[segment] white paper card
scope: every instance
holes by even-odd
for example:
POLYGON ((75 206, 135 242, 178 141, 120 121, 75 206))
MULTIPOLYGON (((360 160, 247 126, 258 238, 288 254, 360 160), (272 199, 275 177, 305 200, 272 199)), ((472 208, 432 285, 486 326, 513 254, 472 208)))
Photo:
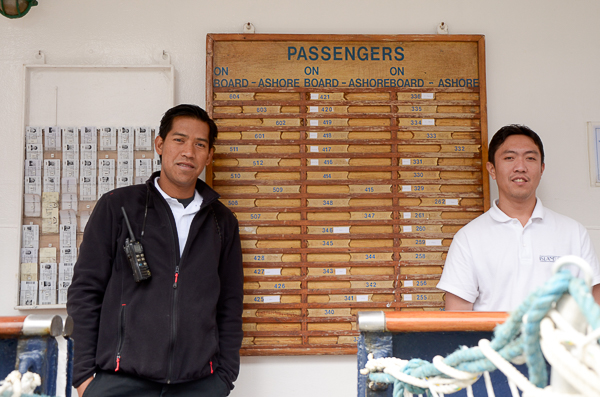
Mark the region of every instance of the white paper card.
POLYGON ((270 269, 264 269, 264 275, 281 275, 281 270, 280 268, 274 269, 270 269))
POLYGON ((116 145, 117 141, 116 136, 116 129, 112 127, 103 127, 100 131, 100 143, 99 147, 101 151, 112 151, 116 150, 116 145))
POLYGON ((335 233, 346 234, 350 232, 349 229, 351 228, 348 226, 343 226, 341 227, 333 227, 333 233, 335 233))
POLYGON ((335 271, 335 275, 345 275, 347 274, 347 270, 344 268, 336 268, 335 271))
POLYGON ((103 195, 107 193, 115 188, 115 180, 114 176, 99 176, 98 179, 98 189, 97 187, 98 200, 103 195))
POLYGON ((42 160, 43 158, 43 148, 41 143, 37 144, 30 144, 26 145, 26 159, 33 159, 42 160))
POLYGON ((24 194, 24 215, 27 217, 41 217, 41 199, 39 195, 35 194, 24 194))
POLYGON ((135 135, 135 150, 139 150, 146 151, 152 150, 152 142, 151 127, 134 127, 135 135))
POLYGON ((30 160, 25 160, 25 176, 41 176, 41 168, 42 164, 40 160, 34 159, 28 159, 30 160))
POLYGON ((408 219, 411 218, 411 212, 403 212, 403 217, 404 219, 408 219))
POLYGON ((19 304, 23 306, 33 306, 37 305, 38 285, 38 281, 22 281, 21 284, 20 295, 20 299, 19 304))
POLYGON ((435 120, 433 119, 422 119, 422 125, 429 125, 431 126, 435 125, 435 120))
POLYGON ((60 256, 61 261, 62 263, 62 261, 70 263, 75 263, 77 260, 77 249, 73 247, 74 248, 62 248, 61 251, 61 258, 60 256))
POLYGON ((70 233, 76 233, 76 229, 77 219, 76 211, 72 209, 68 210, 61 210, 59 213, 61 226, 60 224, 60 228, 62 233, 62 227, 65 226, 64 230, 70 233))
POLYGON ((421 99, 434 99, 434 94, 432 93, 422 93, 421 95, 421 99))
POLYGON ((29 263, 36 264, 37 267, 38 257, 38 250, 33 248, 22 248, 21 251, 21 264, 25 264, 29 263))
POLYGON ((138 177, 143 177, 147 178, 151 176, 152 172, 152 159, 136 159, 135 162, 135 175, 138 177))
POLYGON ((309 138, 311 139, 315 139, 318 138, 318 133, 314 132, 310 132, 309 134, 309 138))
POLYGON ((408 280, 404 281, 404 287, 413 287, 413 281, 411 280, 408 280))
POLYGON ((369 295, 356 295, 356 298, 357 302, 367 302, 369 299, 369 295))
POLYGON ((55 192, 59 193, 60 191, 60 178, 58 177, 53 177, 45 176, 43 179, 43 191, 46 192, 55 192))
POLYGON ((96 146, 97 144, 97 133, 98 129, 95 127, 81 127, 80 130, 81 144, 90 144, 96 146))
POLYGON ((134 139, 134 137, 133 128, 129 127, 122 127, 117 129, 118 141, 118 145, 121 146, 126 144, 133 149, 134 139))
POLYGON ((86 176, 82 176, 80 179, 80 197, 81 201, 93 201, 97 199, 96 181, 96 177, 86 176))
POLYGON ((61 138, 61 134, 59 128, 55 126, 52 126, 44 128, 44 139, 45 137, 44 149, 47 151, 59 151, 62 149, 61 138))
POLYGON ((49 177, 59 177, 60 179, 60 167, 61 163, 60 160, 56 159, 57 160, 51 159, 48 159, 44 160, 44 176, 49 177))
POLYGON ((39 291, 39 304, 42 305, 52 305, 56 304, 56 291, 55 289, 49 290, 45 289, 39 291))
MULTIPOLYGON (((59 232, 60 238, 60 246, 61 250, 65 248, 76 248, 76 225, 70 224, 61 224, 59 228, 60 234, 59 232)), ((61 260, 66 261, 62 256, 62 250, 61 253, 61 260)), ((69 212, 67 211, 61 211, 61 216, 63 212, 69 212)), ((65 220, 61 217, 61 222, 65 220)), ((76 216, 75 219, 76 222, 76 216)))
POLYGON ((99 159, 98 162, 98 176, 113 177, 115 176, 115 160, 113 159, 99 159))
POLYGON ((411 161, 411 159, 402 159, 402 165, 410 165, 411 161))
POLYGON ((22 225, 22 239, 21 248, 39 248, 39 225, 22 225))
POLYGON ((42 144, 42 138, 43 136, 41 127, 37 127, 27 126, 26 129, 26 139, 25 143, 28 145, 33 144, 38 145, 42 144))
POLYGON ((319 165, 319 159, 311 159, 310 161, 310 165, 319 165))
MULTIPOLYGON (((76 180, 79 178, 79 161, 78 156, 77 158, 69 159, 63 159, 63 177, 68 178, 72 178, 76 180)), ((63 152, 63 156, 64 154, 66 152, 63 152)))
POLYGON ((132 185, 133 179, 133 177, 131 176, 120 176, 115 179, 117 179, 117 183, 116 187, 118 188, 132 185))
POLYGON ((442 240, 440 239, 427 239, 426 241, 425 239, 426 246, 441 246, 442 244, 442 240))
POLYGON ((28 194, 41 195, 42 189, 41 176, 29 176, 25 178, 24 194, 28 194))
POLYGON ((43 247, 45 248, 40 248, 39 253, 39 258, 41 263, 56 263, 57 255, 57 251, 56 247, 43 247))
POLYGON ((410 185, 402 185, 402 191, 405 192, 410 192, 412 190, 412 186, 410 185))
POLYGON ((312 119, 313 120, 309 120, 309 125, 312 126, 317 126, 319 125, 318 120, 312 119))
POLYGON ((457 205, 459 204, 458 199, 446 199, 446 202, 445 200, 446 205, 457 205))
POLYGON ((280 298, 282 298, 278 295, 276 296, 264 296, 263 299, 264 303, 276 303, 280 302, 280 298))
POLYGON ((405 294, 403 295, 404 301, 412 301, 412 294, 405 294))
POLYGON ((61 180, 61 186, 63 194, 77 194, 77 179, 73 177, 63 177, 61 180))
POLYGON ((317 93, 311 93, 310 95, 310 99, 312 100, 316 100, 319 99, 319 94, 317 93))
POLYGON ((412 226, 403 226, 403 232, 405 233, 412 232, 412 226))
POLYGON ((58 304, 65 304, 67 303, 68 289, 58 289, 58 304))

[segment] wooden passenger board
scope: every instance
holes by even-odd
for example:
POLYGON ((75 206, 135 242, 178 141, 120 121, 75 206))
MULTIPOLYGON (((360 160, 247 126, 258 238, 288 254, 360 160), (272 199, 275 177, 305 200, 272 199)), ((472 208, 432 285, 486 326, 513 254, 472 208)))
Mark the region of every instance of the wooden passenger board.
POLYGON ((243 252, 245 281, 244 340, 241 354, 348 354, 356 352, 356 312, 367 310, 442 310, 445 294, 436 288, 449 246, 456 231, 489 207, 488 177, 484 166, 487 155, 487 134, 484 51, 484 36, 207 35, 207 109, 220 128, 212 168, 207 169, 207 179, 239 220, 243 252))

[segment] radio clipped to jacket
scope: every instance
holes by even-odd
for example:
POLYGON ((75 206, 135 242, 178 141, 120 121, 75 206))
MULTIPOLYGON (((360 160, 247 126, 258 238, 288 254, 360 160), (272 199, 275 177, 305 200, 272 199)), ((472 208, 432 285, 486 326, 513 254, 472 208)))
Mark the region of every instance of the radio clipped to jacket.
POLYGON ((125 209, 121 207, 127 227, 129 232, 130 238, 126 238, 124 248, 126 254, 132 269, 135 282, 138 282, 151 278, 151 273, 146 261, 142 244, 138 241, 136 239, 127 216, 125 209))

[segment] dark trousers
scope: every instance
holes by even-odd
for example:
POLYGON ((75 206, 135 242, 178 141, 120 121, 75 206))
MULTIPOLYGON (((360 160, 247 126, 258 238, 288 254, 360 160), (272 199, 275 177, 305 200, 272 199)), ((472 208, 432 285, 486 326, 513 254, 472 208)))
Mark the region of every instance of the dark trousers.
POLYGON ((168 397, 172 396, 193 397, 224 397, 229 394, 229 390, 226 384, 221 380, 216 373, 200 380, 177 384, 168 384, 158 383, 133 376, 120 373, 105 371, 99 371, 96 375, 94 379, 85 390, 83 397, 154 397, 168 397))

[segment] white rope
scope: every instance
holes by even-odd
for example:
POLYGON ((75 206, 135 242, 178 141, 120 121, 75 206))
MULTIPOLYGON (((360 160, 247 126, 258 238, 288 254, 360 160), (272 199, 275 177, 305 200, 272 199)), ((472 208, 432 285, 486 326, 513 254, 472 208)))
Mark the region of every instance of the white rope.
POLYGON ((488 392, 488 397, 495 397, 495 395, 490 375, 488 371, 487 371, 483 373, 487 394, 488 392))
POLYGON ((600 377, 579 361, 568 351, 557 337, 557 333, 555 332, 554 323, 548 318, 544 318, 540 324, 541 346, 544 355, 553 368, 559 372, 568 383, 585 396, 589 396, 600 397, 600 377))
POLYGON ((504 373, 509 380, 509 387, 510 385, 510 381, 514 382, 523 392, 532 393, 538 388, 534 385, 520 372, 510 363, 500 356, 490 345, 490 341, 485 339, 481 339, 478 344, 482 352, 500 371, 504 373))
POLYGON ((41 385, 41 379, 39 375, 35 373, 29 372, 25 373, 22 377, 18 370, 14 370, 6 377, 4 381, 0 382, 0 396, 5 392, 12 392, 12 397, 19 397, 23 394, 31 394, 35 389, 37 387, 41 385))

